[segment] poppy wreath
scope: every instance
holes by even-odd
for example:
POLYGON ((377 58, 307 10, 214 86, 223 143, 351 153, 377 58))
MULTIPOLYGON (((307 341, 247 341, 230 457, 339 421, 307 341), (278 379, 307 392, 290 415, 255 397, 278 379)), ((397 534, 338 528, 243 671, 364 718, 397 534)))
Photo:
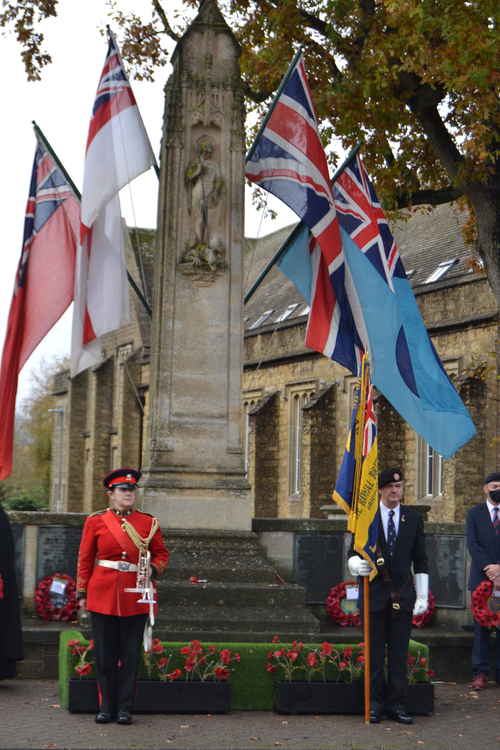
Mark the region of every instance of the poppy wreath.
POLYGON ((76 586, 74 579, 70 576, 66 574, 55 573, 40 580, 35 589, 35 607, 37 615, 43 620, 52 621, 71 621, 75 616, 77 609, 76 586), (58 580, 62 580, 67 583, 64 594, 65 598, 65 604, 61 607, 54 606, 51 600, 50 591, 51 586, 54 579, 58 580))
POLYGON ((488 607, 488 601, 493 589, 493 583, 488 580, 484 580, 473 590, 471 599, 473 619, 483 627, 500 627, 500 611, 494 612, 488 607))
POLYGON ((341 606, 342 600, 346 598, 346 586, 357 586, 356 582, 352 581, 347 581, 338 584, 330 589, 326 602, 326 610, 332 622, 342 627, 351 626, 360 626, 361 619, 359 611, 349 613, 344 611, 341 606))
POLYGON ((421 627, 426 625, 432 621, 436 607, 436 601, 435 597, 429 589, 428 600, 428 607, 426 611, 420 615, 414 616, 412 619, 412 625, 415 627, 421 627))

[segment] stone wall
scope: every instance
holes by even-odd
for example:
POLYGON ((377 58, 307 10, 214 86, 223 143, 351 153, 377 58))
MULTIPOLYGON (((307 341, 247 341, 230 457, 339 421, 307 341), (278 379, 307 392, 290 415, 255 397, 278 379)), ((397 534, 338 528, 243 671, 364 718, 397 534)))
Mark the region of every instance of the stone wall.
POLYGON ((320 390, 304 407, 303 462, 304 484, 303 482, 304 504, 302 516, 312 518, 324 518, 323 506, 331 501, 331 496, 337 473, 336 455, 337 451, 336 406, 336 386, 329 385, 320 390))

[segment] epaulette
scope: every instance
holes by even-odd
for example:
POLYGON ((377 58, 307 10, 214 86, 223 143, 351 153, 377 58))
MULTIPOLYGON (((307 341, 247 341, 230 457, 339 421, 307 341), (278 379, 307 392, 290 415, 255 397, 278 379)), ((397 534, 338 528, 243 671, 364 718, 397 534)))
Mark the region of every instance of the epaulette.
POLYGON ((90 516, 87 517, 91 517, 105 513, 108 509, 109 508, 105 508, 94 512, 88 515, 90 516))

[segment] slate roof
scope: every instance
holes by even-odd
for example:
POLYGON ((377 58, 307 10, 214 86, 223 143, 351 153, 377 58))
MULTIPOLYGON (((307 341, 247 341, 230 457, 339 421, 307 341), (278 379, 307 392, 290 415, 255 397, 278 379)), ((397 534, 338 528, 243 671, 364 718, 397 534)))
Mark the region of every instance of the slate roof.
MULTIPOLYGON (((474 248, 465 244, 461 229, 467 218, 467 212, 462 210, 455 204, 449 203, 436 207, 430 212, 415 211, 407 220, 389 222, 408 274, 412 270, 411 281, 415 293, 439 288, 445 285, 460 283, 466 275, 470 274, 470 260, 474 248), (440 262, 457 260, 438 281, 425 283, 428 278, 437 268, 440 262)), ((275 266, 244 307, 245 333, 257 332, 266 327, 296 323, 304 318, 305 302, 294 286, 275 266), (293 313, 283 323, 276 323, 276 319, 291 303, 299 303, 293 313), (265 311, 272 309, 272 314, 256 328, 250 328, 265 311)), ((245 254, 245 291, 247 291, 265 266, 286 240, 296 225, 295 224, 272 233, 260 239, 247 239, 245 254)))

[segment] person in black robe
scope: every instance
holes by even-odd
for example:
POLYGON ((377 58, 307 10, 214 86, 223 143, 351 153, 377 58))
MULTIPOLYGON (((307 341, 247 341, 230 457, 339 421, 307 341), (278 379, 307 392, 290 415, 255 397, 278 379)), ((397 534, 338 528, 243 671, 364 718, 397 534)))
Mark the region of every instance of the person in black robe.
POLYGON ((15 570, 15 556, 13 535, 7 514, 0 504, 0 679, 16 678, 17 662, 23 659, 23 648, 20 612, 20 603, 15 570))

